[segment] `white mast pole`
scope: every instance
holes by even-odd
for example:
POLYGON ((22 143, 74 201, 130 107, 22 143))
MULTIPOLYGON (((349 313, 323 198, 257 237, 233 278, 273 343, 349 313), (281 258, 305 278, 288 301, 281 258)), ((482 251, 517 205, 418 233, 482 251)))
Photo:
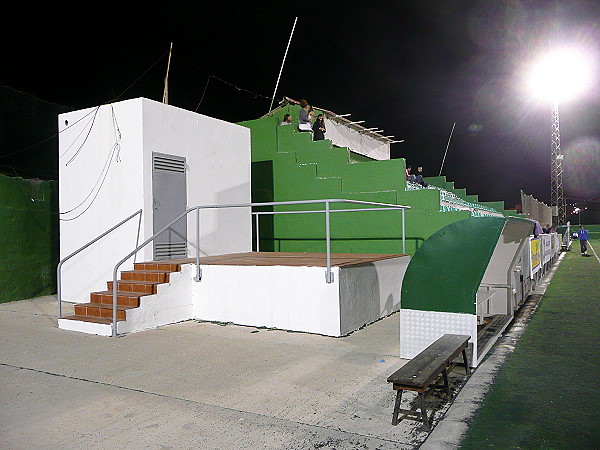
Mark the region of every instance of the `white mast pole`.
POLYGON ((445 152, 440 170, 439 175, 440 176, 441 176, 443 167, 448 149, 450 144, 451 139, 456 123, 454 123, 448 140, 445 152))
POLYGON ((282 72, 285 61, 295 28, 297 22, 297 18, 296 16, 293 26, 288 43, 286 49, 283 60, 277 80, 274 92, 272 98, 271 104, 269 108, 269 113, 272 109, 276 93, 282 72))
POLYGON ((171 42, 170 46, 168 62, 166 75, 165 77, 164 84, 163 103, 168 104, 168 78, 170 66, 171 56, 172 51, 173 43, 171 42))

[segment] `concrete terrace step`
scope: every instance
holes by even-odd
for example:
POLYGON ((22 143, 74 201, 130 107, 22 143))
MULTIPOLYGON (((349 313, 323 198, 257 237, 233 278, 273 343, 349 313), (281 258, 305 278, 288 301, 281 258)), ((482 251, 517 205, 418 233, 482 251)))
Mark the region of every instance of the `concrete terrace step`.
MULTIPOLYGON (((150 295, 156 293, 156 286, 162 282, 150 281, 126 280, 117 280, 117 291, 124 292, 139 293, 143 295, 150 295)), ((112 291, 113 287, 113 282, 108 280, 107 285, 108 291, 112 291)))
MULTIPOLYGON (((181 272, 181 266, 192 261, 192 259, 185 258, 167 260, 142 262, 134 264, 134 269, 121 272, 121 279, 117 281, 117 321, 126 321, 126 310, 141 307, 140 298, 143 296, 157 294, 157 285, 170 282, 170 272, 181 272)), ((92 292, 90 296, 90 302, 73 306, 76 314, 59 319, 59 327, 70 330, 102 335, 112 335, 113 282, 108 280, 107 285, 108 289, 104 291, 92 292)))
POLYGON ((148 262, 134 263, 134 269, 142 271, 158 271, 173 272, 177 272, 181 270, 181 262, 156 261, 150 261, 148 262))
MULTIPOLYGON (((109 325, 112 323, 112 319, 96 317, 76 315, 67 316, 60 318, 63 319, 77 321, 85 322, 96 323, 104 325, 109 325)), ((121 321, 123 320, 118 318, 117 320, 121 321)))
MULTIPOLYGON (((97 303, 82 303, 74 306, 75 315, 80 316, 112 319, 113 316, 112 305, 97 303)), ((117 305, 117 320, 126 320, 126 310, 134 308, 135 307, 129 306, 117 305)))
MULTIPOLYGON (((121 291, 117 291, 117 304, 123 306, 138 307, 140 303, 140 297, 145 294, 138 293, 126 292, 121 291)), ((106 290, 108 291, 104 291, 94 292, 90 294, 91 303, 108 304, 112 305, 113 301, 113 291, 106 290)))
POLYGON ((150 281, 162 283, 168 283, 170 279, 170 273, 172 273, 168 271, 152 270, 133 270, 129 271, 123 271, 121 274, 121 280, 150 281))

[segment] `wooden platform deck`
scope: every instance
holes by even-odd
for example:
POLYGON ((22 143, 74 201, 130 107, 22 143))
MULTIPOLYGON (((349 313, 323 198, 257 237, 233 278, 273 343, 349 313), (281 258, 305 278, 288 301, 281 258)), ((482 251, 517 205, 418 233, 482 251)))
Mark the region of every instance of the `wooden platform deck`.
MULTIPOLYGON (((275 252, 249 252, 245 253, 239 253, 200 257, 200 265, 206 265, 262 266, 326 267, 326 253, 320 253, 275 252)), ((345 267, 401 257, 409 255, 399 254, 363 254, 341 253, 332 253, 330 257, 331 267, 345 267)), ((156 263, 169 264, 188 264, 197 262, 195 258, 182 258, 176 259, 155 261, 156 263)), ((152 263, 152 261, 147 261, 144 263, 152 263)))

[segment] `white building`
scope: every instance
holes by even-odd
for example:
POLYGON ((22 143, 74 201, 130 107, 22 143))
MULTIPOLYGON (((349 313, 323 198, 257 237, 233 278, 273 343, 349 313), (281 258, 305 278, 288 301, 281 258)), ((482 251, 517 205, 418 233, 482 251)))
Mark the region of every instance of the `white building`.
MULTIPOLYGON (((247 203, 251 202, 250 183, 251 166, 250 130, 244 127, 143 98, 139 98, 59 115, 59 157, 60 259, 73 252, 136 211, 142 210, 140 222, 138 215, 65 263, 61 271, 62 300, 70 302, 88 302, 90 292, 106 290, 106 282, 112 279, 112 270, 118 261, 189 206, 232 203, 247 203)), ((251 216, 249 208, 202 211, 201 220, 200 249, 202 255, 251 251, 251 216)), ((162 235, 155 245, 149 244, 136 257, 136 261, 196 255, 195 214, 189 214, 186 221, 182 220, 162 235)), ((133 268, 134 258, 120 268, 124 270, 133 268)))

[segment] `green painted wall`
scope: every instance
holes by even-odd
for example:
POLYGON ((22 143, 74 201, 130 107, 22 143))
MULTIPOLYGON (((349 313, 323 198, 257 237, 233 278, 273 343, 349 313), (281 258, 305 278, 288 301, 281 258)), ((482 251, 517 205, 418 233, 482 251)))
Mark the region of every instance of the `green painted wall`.
POLYGON ((507 219, 496 217, 478 217, 458 221, 440 229, 425 241, 412 257, 403 280, 401 297, 403 309, 476 314, 475 296, 507 219))
MULTIPOLYGON (((405 159, 378 161, 360 157, 347 149, 333 146, 329 140, 313 142, 310 133, 297 132, 298 106, 288 105, 274 116, 239 123, 251 129, 252 149, 252 201, 281 201, 332 198, 341 198, 406 205, 412 208, 406 212, 406 253, 413 254, 428 237, 444 226, 471 217, 468 211, 440 212, 440 194, 437 189, 405 191, 405 159), (278 126, 285 113, 291 113, 293 125, 278 126)), ((332 251, 358 253, 402 253, 401 233, 402 227, 401 212, 346 213, 331 214, 332 251)), ((325 251, 325 218, 323 214, 260 216, 260 249, 266 251, 325 251)), ((439 182, 470 202, 478 197, 467 195, 465 189, 456 189, 442 177, 433 177, 439 182)), ((276 211, 296 209, 279 206, 276 211)), ((315 209, 315 205, 305 205, 304 209, 315 209)))
POLYGON ((0 303, 56 293, 56 268, 58 261, 58 216, 54 213, 57 209, 57 182, 25 179, 0 175, 0 267, 0 303))

